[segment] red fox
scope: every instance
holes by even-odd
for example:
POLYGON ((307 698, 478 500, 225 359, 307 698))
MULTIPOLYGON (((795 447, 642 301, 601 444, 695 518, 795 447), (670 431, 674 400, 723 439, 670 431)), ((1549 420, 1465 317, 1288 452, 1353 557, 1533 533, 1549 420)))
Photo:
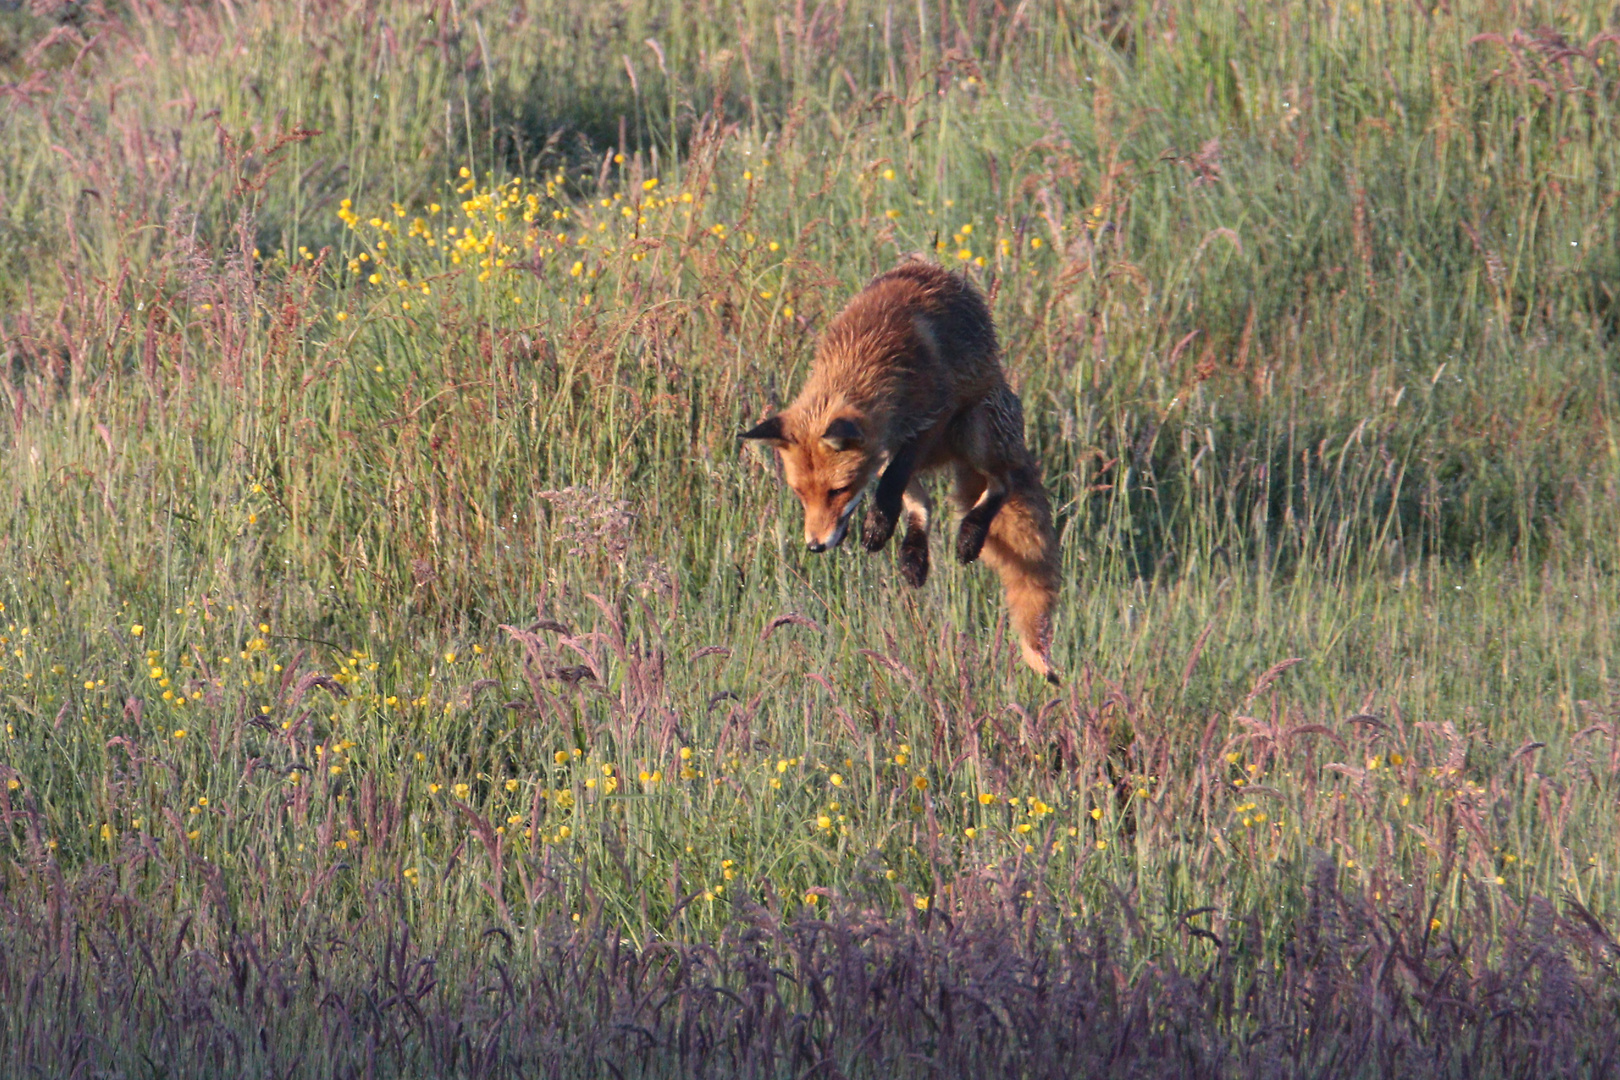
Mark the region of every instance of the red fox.
POLYGON ((1024 440, 1022 408, 1001 370, 995 329, 983 296, 967 279, 916 259, 877 277, 835 317, 821 338, 809 379, 792 404, 739 436, 768 443, 778 452, 786 481, 805 508, 805 542, 813 554, 837 548, 866 485, 876 477, 876 489, 862 526, 862 544, 873 553, 886 546, 903 510, 907 526, 900 545, 900 570, 909 585, 923 586, 930 568, 927 535, 930 501, 918 474, 949 465, 955 474, 954 502, 964 511, 955 550, 962 564, 982 558, 999 572, 1026 664, 1055 685, 1059 680, 1050 662, 1051 619, 1059 584, 1059 553, 1048 497, 1024 440))

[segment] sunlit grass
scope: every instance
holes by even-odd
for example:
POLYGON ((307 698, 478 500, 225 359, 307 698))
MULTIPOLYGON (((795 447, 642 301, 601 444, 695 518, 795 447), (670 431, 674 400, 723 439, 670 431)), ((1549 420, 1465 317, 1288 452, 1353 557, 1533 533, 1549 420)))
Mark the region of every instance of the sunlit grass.
MULTIPOLYGON (((873 6, 720 27, 658 6, 538 5, 459 12, 334 7, 319 25, 278 5, 180 22, 99 14, 96 65, 73 65, 73 34, 7 61, 20 107, 0 130, 6 411, 0 576, 0 770, 10 971, 72 955, 113 1003, 124 999, 105 957, 188 947, 201 957, 321 955, 334 995, 405 927, 456 987, 490 981, 489 934, 504 938, 503 978, 617 941, 646 959, 668 944, 737 959, 826 925, 925 942, 967 937, 1039 965, 1093 931, 1134 994, 1173 971, 1251 986, 1251 1006, 1182 988, 1221 1041, 1267 1027, 1265 1008, 1316 1008, 1290 979, 1327 968, 1305 949, 1333 907, 1346 957, 1374 947, 1447 993, 1381 986, 1390 1001, 1491 1001, 1531 944, 1571 966, 1558 1001, 1613 1001, 1597 931, 1619 914, 1614 598, 1620 433, 1615 417, 1615 49, 1597 9, 1275 5, 1264 21, 1227 5, 1035 10, 1021 23, 949 5, 963 36, 873 6), (987 572, 939 559, 926 590, 906 590, 886 555, 805 556, 781 482, 734 434, 798 389, 820 328, 869 275, 915 251, 969 274, 988 291, 1063 533, 1066 584, 1053 658, 1070 680, 1051 692, 1017 665, 987 572)), ((2 1030, 50 1070, 47 1033, 69 1013, 35 1009, 2 1030)), ((1319 1019, 1288 1036, 1295 1060, 1332 1061, 1319 1019)), ((429 1060, 450 1069, 424 1026, 405 1040, 429 1060)), ((356 1061, 325 1041, 312 1061, 356 1061)))

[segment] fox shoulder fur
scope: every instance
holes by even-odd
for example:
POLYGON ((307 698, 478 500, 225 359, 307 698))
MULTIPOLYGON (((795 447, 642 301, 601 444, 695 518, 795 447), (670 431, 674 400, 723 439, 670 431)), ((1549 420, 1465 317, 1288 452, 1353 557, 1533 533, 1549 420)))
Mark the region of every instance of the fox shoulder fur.
POLYGON ((804 506, 807 549, 817 554, 839 546, 860 498, 875 479, 875 490, 862 526, 862 544, 871 552, 883 548, 904 516, 900 556, 901 573, 913 587, 924 584, 929 570, 928 533, 930 502, 919 475, 947 467, 954 475, 953 500, 964 515, 957 534, 956 555, 965 564, 982 558, 999 572, 1025 662, 1050 681, 1058 681, 1050 661, 1051 621, 1059 584, 1058 548, 1049 503, 1037 465, 1024 443, 1022 410, 1001 369, 995 330, 984 298, 968 279, 916 259, 877 277, 843 309, 822 335, 808 381, 792 404, 741 435, 773 446, 781 461, 784 478, 804 506))

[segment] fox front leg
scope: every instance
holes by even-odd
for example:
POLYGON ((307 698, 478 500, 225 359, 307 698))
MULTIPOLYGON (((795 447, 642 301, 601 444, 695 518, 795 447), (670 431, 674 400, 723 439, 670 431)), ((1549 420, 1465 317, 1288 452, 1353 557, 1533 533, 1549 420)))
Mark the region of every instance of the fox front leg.
POLYGON ((904 494, 910 482, 918 453, 918 443, 914 440, 904 445, 892 455, 877 485, 873 498, 863 522, 862 544, 868 551, 875 552, 882 549, 893 534, 901 512, 904 494))
POLYGON ((928 529, 930 509, 930 500, 921 482, 914 476, 905 491, 903 502, 907 526, 900 545, 900 571, 905 581, 913 587, 921 587, 927 580, 929 569, 928 529))

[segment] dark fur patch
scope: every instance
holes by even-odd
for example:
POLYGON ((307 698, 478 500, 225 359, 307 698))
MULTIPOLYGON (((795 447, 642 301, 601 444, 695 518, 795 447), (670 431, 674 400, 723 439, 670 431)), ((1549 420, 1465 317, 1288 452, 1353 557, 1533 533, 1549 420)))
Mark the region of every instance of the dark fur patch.
POLYGON ((822 441, 836 452, 841 452, 861 446, 865 439, 859 424, 849 418, 836 418, 830 422, 822 436, 822 441))
POLYGON ((881 550, 887 543, 893 534, 897 524, 895 514, 887 513, 875 500, 868 509, 863 522, 862 543, 866 550, 873 552, 881 550))
POLYGON ((956 547, 956 553, 959 563, 970 564, 978 559, 988 535, 991 520, 970 514, 962 520, 956 547))
POLYGON ((957 546, 957 557, 964 565, 973 562, 979 557, 993 521, 1007 500, 1007 494, 1003 494, 986 499, 968 511, 961 524, 957 546))
POLYGON ((912 586, 921 588, 925 583, 930 572, 928 538, 925 530, 912 528, 905 533, 900 548, 900 570, 905 581, 912 586))
POLYGON ((747 440, 761 440, 776 443, 782 442, 784 438, 783 422, 779 414, 768 418, 752 428, 739 434, 739 438, 747 440))

